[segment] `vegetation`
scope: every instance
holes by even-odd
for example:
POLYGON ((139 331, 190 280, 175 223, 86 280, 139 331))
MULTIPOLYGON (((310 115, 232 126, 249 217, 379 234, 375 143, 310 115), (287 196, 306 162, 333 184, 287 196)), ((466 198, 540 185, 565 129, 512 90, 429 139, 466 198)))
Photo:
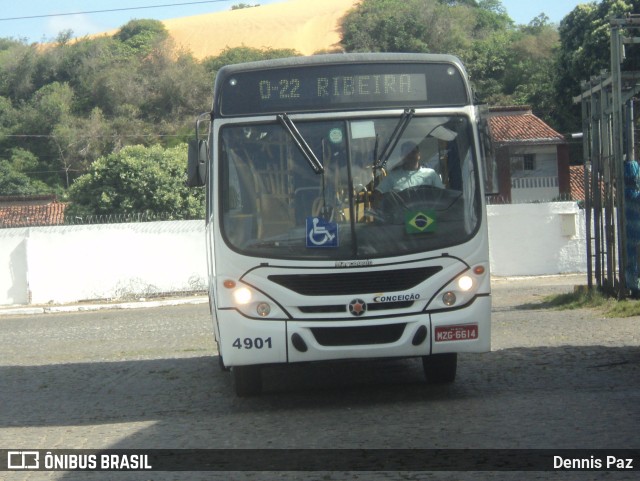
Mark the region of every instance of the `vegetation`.
MULTIPOLYGON (((168 209, 177 216, 192 216, 200 192, 179 190, 186 157, 185 141, 192 133, 194 116, 210 106, 213 77, 224 64, 295 55, 295 50, 260 50, 244 47, 225 49, 220 55, 197 61, 189 52, 176 48, 162 23, 154 20, 135 20, 125 24, 115 35, 72 40, 72 32, 64 31, 47 47, 7 38, 0 38, 0 195, 14 195, 54 193, 74 203, 70 211, 80 214, 116 211, 168 209), (176 182, 158 178, 145 184, 143 176, 157 174, 148 162, 166 163, 176 182)), ((362 0, 343 20, 343 51, 443 52, 457 54, 467 66, 480 99, 494 105, 530 104, 535 112, 561 132, 571 131, 579 125, 579 113, 570 99, 580 92, 580 83, 608 66, 608 16, 640 11, 640 0, 606 0, 579 5, 556 26, 541 14, 526 25, 515 25, 499 0, 362 0)), ((632 67, 640 57, 635 46, 627 51, 627 67, 632 67)), ((256 5, 240 3, 232 8, 248 8, 256 5)))
POLYGON ((617 301, 615 299, 596 290, 590 291, 585 289, 574 292, 550 296, 544 298, 541 304, 527 306, 533 308, 538 308, 543 307, 564 310, 586 308, 595 309, 601 312, 604 317, 615 317, 620 318, 638 316, 640 315, 640 301, 636 299, 628 299, 617 301))
POLYGON ((204 217, 203 190, 197 190, 193 192, 185 184, 184 163, 186 156, 186 146, 179 146, 166 149, 158 145, 149 147, 139 146, 126 146, 119 151, 99 159, 92 164, 87 174, 80 176, 70 189, 70 196, 76 201, 70 205, 66 214, 75 217, 85 215, 128 214, 145 212, 169 214, 168 219, 192 219, 204 217))

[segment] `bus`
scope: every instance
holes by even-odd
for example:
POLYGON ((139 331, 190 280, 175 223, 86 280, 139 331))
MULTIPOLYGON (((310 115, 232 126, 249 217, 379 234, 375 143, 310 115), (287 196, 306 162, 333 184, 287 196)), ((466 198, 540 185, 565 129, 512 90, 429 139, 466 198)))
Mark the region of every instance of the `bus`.
POLYGON ((215 77, 212 109, 196 118, 196 137, 189 142, 187 185, 206 187, 206 239, 210 307, 221 368, 232 372, 236 396, 250 396, 263 391, 261 369, 267 365, 356 359, 420 357, 428 383, 449 383, 455 381, 458 353, 489 352, 491 299, 488 238, 485 196, 496 182, 487 118, 476 102, 463 64, 455 56, 424 54, 332 54, 244 63, 222 67, 215 77), (201 138, 202 124, 208 125, 208 136, 201 138))

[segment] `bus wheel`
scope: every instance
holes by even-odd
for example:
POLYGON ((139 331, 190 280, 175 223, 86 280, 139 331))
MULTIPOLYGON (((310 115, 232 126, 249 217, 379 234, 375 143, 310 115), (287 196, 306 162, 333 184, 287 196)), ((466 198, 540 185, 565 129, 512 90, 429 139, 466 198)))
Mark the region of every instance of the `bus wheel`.
POLYGON ((232 370, 235 386, 235 391, 237 396, 242 397, 250 396, 259 394, 262 389, 262 381, 261 370, 259 366, 234 366, 232 370))
POLYGON ((423 356, 422 359, 424 372, 426 379, 429 384, 444 384, 454 382, 456 376, 457 366, 457 353, 444 353, 442 354, 435 354, 428 356, 423 356))

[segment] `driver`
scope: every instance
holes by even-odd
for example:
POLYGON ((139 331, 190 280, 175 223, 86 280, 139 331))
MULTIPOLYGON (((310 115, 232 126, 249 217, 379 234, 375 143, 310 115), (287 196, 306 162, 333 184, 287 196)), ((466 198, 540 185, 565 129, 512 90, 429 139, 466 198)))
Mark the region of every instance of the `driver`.
POLYGON ((403 158, 402 164, 389 171, 376 188, 374 194, 374 199, 384 193, 395 191, 401 191, 413 187, 422 186, 424 185, 445 188, 437 172, 433 169, 420 166, 420 153, 418 145, 410 140, 401 145, 401 151, 403 158))

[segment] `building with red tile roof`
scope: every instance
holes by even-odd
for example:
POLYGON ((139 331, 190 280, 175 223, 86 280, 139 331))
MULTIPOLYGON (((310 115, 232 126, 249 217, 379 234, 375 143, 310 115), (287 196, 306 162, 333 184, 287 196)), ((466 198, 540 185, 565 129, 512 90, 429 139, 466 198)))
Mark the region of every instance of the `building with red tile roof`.
POLYGON ((563 135, 559 133, 533 114, 529 106, 516 106, 514 107, 491 107, 489 115, 489 123, 496 154, 498 172, 499 198, 504 202, 521 202, 548 201, 558 198, 565 198, 570 195, 569 150, 567 142, 563 135))
POLYGON ((546 144, 556 145, 566 143, 565 137, 553 129, 539 118, 533 114, 529 106, 517 106, 515 107, 491 107, 490 125, 494 142, 501 145, 546 144))
POLYGON ((59 225, 64 223, 64 212, 67 204, 58 201, 56 195, 33 195, 29 196, 0 196, 0 228, 43 226, 59 225))
POLYGON ((584 165, 575 165, 570 167, 570 187, 571 199, 577 201, 585 201, 585 185, 584 174, 585 172, 584 165))

